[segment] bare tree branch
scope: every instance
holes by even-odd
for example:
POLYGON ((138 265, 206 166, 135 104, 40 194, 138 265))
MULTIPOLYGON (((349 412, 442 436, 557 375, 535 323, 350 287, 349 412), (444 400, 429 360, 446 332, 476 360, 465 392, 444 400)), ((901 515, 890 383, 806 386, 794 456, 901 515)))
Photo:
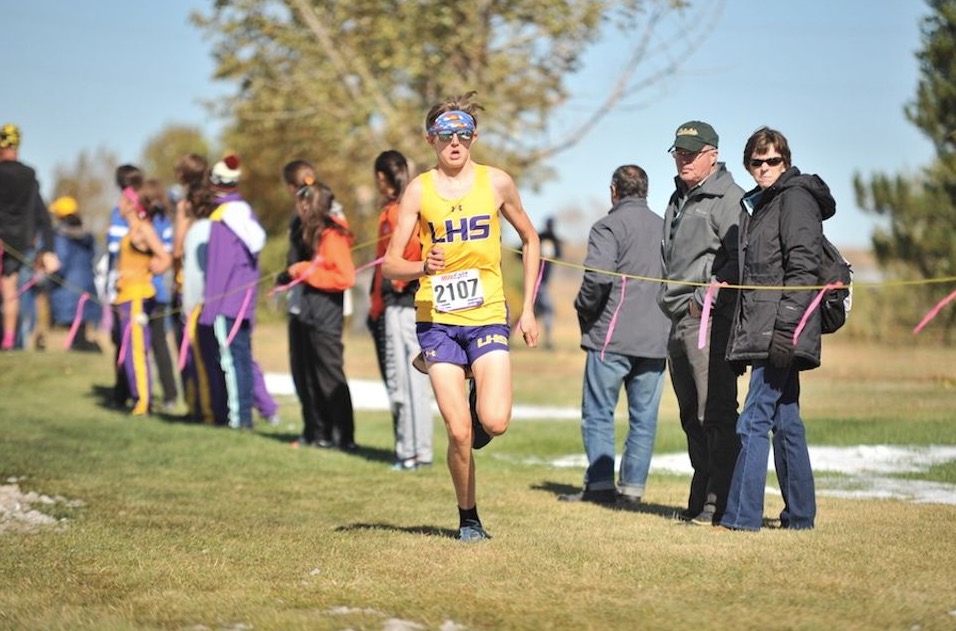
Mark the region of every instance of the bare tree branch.
MULTIPOLYGON (((680 58, 686 58, 703 44, 704 38, 693 32, 683 34, 680 41, 685 44, 676 56, 667 54, 670 44, 666 43, 650 54, 648 53, 656 29, 669 10, 665 7, 657 7, 649 17, 643 29, 643 33, 629 56, 628 61, 602 103, 579 125, 558 142, 536 150, 530 154, 530 161, 537 161, 552 157, 577 145, 608 115, 618 107, 623 99, 638 93, 676 73, 681 63, 680 58), (666 55, 668 62, 640 81, 634 82, 634 75, 651 57, 666 55)), ((706 32, 719 17, 723 9, 725 0, 709 5, 714 8, 711 20, 696 22, 702 26, 696 27, 696 31, 706 32)))
MULTIPOLYGON (((356 101, 362 101, 364 96, 371 98, 380 112, 384 113, 390 111, 390 106, 374 77, 361 61, 361 57, 353 53, 350 56, 354 73, 360 78, 363 85, 368 86, 367 94, 363 95, 362 91, 354 82, 349 80, 352 73, 324 25, 307 0, 288 0, 300 14, 305 24, 315 36, 338 73, 343 84, 356 101)), ((377 142, 382 140, 381 133, 370 126, 365 129, 377 142)))

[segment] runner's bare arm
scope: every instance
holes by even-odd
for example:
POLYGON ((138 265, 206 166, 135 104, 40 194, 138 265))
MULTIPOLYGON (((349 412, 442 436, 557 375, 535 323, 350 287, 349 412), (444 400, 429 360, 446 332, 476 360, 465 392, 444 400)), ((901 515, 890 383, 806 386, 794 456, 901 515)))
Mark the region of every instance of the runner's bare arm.
POLYGON ((403 256, 406 247, 413 233, 417 229, 420 212, 422 189, 420 178, 416 177, 407 187, 401 198, 396 226, 383 259, 382 272, 384 277, 392 280, 407 281, 418 279, 425 274, 423 261, 407 261, 403 256))
POLYGON ((500 200, 500 208, 503 215, 518 233, 522 243, 523 278, 524 292, 519 325, 526 343, 530 346, 537 346, 538 330, 533 311, 534 292, 540 265, 540 243, 537 232, 524 209, 516 186, 511 176, 499 169, 491 168, 490 172, 492 181, 496 194, 500 200))

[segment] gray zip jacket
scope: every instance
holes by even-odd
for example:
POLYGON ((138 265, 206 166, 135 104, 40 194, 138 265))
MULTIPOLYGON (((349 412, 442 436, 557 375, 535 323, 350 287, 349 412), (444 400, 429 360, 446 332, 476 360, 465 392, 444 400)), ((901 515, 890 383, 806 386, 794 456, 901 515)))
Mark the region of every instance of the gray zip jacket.
MULTIPOLYGON (((718 163, 718 169, 699 185, 690 190, 679 178, 675 178, 676 188, 669 201, 664 218, 662 249, 665 282, 661 288, 658 301, 663 312, 675 322, 683 318, 689 311, 689 302, 693 297, 699 308, 703 305, 707 289, 706 285, 713 281, 738 284, 738 242, 740 202, 744 192, 736 183, 724 163, 718 163)), ((732 318, 736 294, 734 290, 717 291, 714 312, 728 319, 732 318)))
MULTIPOLYGON (((619 200, 606 215, 592 226, 589 236, 584 279, 574 302, 582 335, 581 346, 584 350, 602 351, 613 315, 621 301, 622 274, 654 279, 661 278, 661 263, 657 252, 662 219, 649 208, 646 199, 630 196, 619 200)), ((662 359, 666 357, 666 344, 671 324, 655 305, 658 282, 628 278, 621 307, 606 351, 632 357, 662 359)))

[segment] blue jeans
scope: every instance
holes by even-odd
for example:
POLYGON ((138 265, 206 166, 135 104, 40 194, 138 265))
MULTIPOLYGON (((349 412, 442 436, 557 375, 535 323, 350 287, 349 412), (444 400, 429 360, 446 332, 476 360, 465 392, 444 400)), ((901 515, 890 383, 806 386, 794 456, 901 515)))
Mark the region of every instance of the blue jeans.
POLYGON ((225 377, 229 426, 233 428, 252 428, 253 386, 253 364, 251 348, 251 324, 244 320, 240 325, 234 338, 231 343, 227 343, 228 335, 236 322, 235 318, 219 315, 214 322, 214 332, 220 348, 220 365, 225 377))
POLYGON ((778 369, 765 362, 755 362, 751 373, 750 388, 736 429, 742 443, 731 484, 727 507, 721 522, 726 527, 745 530, 759 530, 762 524, 768 459, 770 447, 769 432, 773 431, 773 443, 775 467, 784 502, 784 509, 780 515, 782 527, 794 529, 813 529, 816 510, 814 483, 804 427, 799 410, 799 372, 793 369, 778 369))
POLYGON ((622 385, 625 389, 628 401, 629 427, 625 442, 620 473, 620 492, 627 495, 643 496, 654 444, 666 360, 633 357, 607 352, 602 362, 600 351, 587 350, 582 405, 582 437, 589 464, 584 479, 584 487, 588 490, 606 490, 615 488, 614 477, 615 452, 614 413, 622 385))

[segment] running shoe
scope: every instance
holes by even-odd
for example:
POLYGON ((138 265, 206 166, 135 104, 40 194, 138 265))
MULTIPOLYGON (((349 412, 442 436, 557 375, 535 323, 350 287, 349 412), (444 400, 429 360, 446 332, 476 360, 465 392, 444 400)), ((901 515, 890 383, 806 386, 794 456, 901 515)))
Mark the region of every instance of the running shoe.
POLYGON ((469 520, 459 529, 459 532, 457 538, 459 541, 466 542, 474 542, 492 538, 483 528, 480 522, 469 520))

